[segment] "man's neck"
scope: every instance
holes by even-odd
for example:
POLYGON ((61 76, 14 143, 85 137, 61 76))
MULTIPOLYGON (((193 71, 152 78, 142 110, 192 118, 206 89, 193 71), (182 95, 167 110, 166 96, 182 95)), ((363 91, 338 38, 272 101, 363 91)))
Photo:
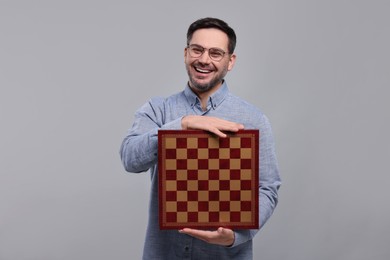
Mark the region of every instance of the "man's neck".
POLYGON ((200 92, 191 87, 191 85, 189 85, 193 92, 197 95, 201 102, 201 106, 203 111, 205 111, 207 110, 207 106, 208 102, 210 96, 214 93, 222 86, 223 82, 222 80, 222 82, 209 90, 205 92, 200 92))

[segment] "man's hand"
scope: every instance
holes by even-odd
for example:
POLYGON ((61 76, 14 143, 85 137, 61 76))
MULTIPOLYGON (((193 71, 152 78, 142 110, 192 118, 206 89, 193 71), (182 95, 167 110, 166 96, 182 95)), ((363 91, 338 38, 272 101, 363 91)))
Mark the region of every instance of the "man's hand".
POLYGON ((236 132, 244 128, 245 127, 241 124, 213 117, 203 116, 189 115, 182 118, 181 126, 183 130, 192 129, 205 130, 213 133, 221 137, 227 137, 222 131, 236 132))
POLYGON ((194 229, 186 228, 179 230, 180 233, 188 234, 189 235, 202 240, 209 243, 214 244, 225 246, 231 246, 234 242, 234 234, 233 230, 221 227, 214 231, 207 231, 194 229))

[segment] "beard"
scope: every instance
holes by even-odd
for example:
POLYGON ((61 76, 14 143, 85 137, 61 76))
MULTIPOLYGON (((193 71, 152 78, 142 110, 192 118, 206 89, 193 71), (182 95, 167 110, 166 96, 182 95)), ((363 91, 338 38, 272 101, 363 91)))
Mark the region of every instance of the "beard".
POLYGON ((190 86, 195 92, 199 93, 203 93, 207 92, 211 90, 215 87, 220 85, 220 83, 222 83, 224 78, 227 73, 227 67, 223 67, 220 72, 216 73, 214 77, 207 82, 199 82, 193 75, 191 70, 192 70, 194 66, 201 67, 199 68, 203 67, 197 63, 195 64, 187 64, 186 66, 187 74, 188 72, 190 86))
POLYGON ((214 78, 210 81, 207 83, 203 83, 197 82, 194 78, 189 75, 189 79, 190 85, 196 92, 203 93, 210 91, 212 89, 220 83, 222 82, 223 78, 214 78))

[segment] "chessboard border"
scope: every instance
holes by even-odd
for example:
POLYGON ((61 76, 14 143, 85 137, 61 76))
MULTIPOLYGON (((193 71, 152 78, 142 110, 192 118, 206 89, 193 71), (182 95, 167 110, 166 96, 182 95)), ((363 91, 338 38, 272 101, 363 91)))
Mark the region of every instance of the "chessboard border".
MULTIPOLYGON (((163 159, 161 155, 163 150, 163 137, 173 136, 178 137, 182 136, 187 137, 208 137, 212 136, 217 137, 212 133, 201 130, 159 130, 158 133, 158 184, 158 188, 159 226, 162 231, 163 230, 182 229, 183 227, 199 229, 211 229, 220 227, 220 224, 210 223, 200 223, 196 222, 188 223, 188 225, 179 225, 176 223, 170 224, 165 221, 162 214, 164 213, 163 206, 162 187, 163 181, 159 181, 162 179, 163 166, 161 162, 163 159)), ((254 162, 254 182, 252 188, 253 193, 252 198, 255 207, 252 213, 254 216, 254 220, 250 223, 228 223, 223 225, 223 227, 233 229, 259 229, 259 177, 259 160, 255 159, 254 162)), ((229 137, 240 136, 249 136, 255 141, 253 146, 255 155, 259 159, 259 144, 260 132, 256 129, 244 129, 237 132, 232 132, 226 133, 229 137)))

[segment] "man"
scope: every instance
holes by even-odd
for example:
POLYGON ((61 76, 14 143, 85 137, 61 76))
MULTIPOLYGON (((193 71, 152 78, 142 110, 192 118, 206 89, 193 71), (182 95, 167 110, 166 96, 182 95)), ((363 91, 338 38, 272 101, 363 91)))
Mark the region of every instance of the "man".
POLYGON ((135 115, 135 120, 123 141, 120 151, 122 161, 126 170, 135 173, 146 171, 150 169, 152 182, 148 224, 144 248, 143 259, 252 259, 252 239, 259 230, 231 230, 223 227, 209 231, 185 228, 181 230, 159 230, 158 211, 158 172, 157 161, 158 139, 157 135, 159 129, 195 129, 206 130, 215 134, 222 138, 226 137, 226 132, 236 132, 241 129, 260 129, 260 174, 259 193, 260 227, 262 227, 272 214, 278 200, 278 190, 281 183, 274 148, 274 143, 270 125, 268 120, 262 112, 252 105, 230 93, 223 77, 233 68, 236 58, 234 51, 236 43, 236 36, 234 30, 221 20, 213 18, 204 18, 196 21, 190 25, 187 34, 187 45, 184 51, 184 58, 189 80, 183 91, 167 98, 153 98, 139 109, 135 115))

